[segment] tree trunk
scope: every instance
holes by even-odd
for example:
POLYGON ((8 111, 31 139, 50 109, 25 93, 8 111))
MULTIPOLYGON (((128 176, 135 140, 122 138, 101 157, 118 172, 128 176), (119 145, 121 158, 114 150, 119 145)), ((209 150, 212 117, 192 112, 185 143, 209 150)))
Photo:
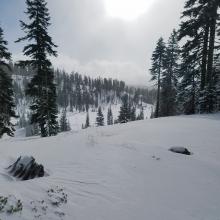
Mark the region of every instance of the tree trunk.
POLYGON ((214 4, 211 14, 213 15, 210 20, 210 27, 209 44, 208 56, 207 71, 207 79, 206 81, 207 85, 209 84, 212 79, 213 74, 213 70, 214 54, 215 39, 216 29, 217 11, 218 5, 217 7, 217 2, 215 6, 214 4))
POLYGON ((160 57, 159 69, 158 76, 158 81, 157 96, 157 100, 155 114, 155 118, 158 118, 159 116, 160 101, 160 95, 161 81, 160 76, 161 78, 161 67, 162 57, 160 57))
POLYGON ((157 100, 155 114, 155 118, 158 118, 159 117, 159 113, 160 99, 160 73, 158 76, 158 81, 157 96, 157 100))
POLYGON ((206 81, 208 97, 207 103, 207 107, 206 111, 210 113, 214 111, 214 104, 215 104, 212 97, 214 83, 213 80, 213 72, 214 56, 215 40, 216 32, 217 14, 217 10, 218 8, 217 3, 213 3, 215 4, 212 6, 211 14, 212 16, 210 19, 210 27, 209 46, 208 56, 207 71, 207 81, 206 81))
POLYGON ((203 91, 205 87, 206 82, 207 66, 207 61, 208 47, 209 31, 209 24, 207 24, 204 29, 204 40, 203 45, 202 58, 201 75, 201 91, 203 91))

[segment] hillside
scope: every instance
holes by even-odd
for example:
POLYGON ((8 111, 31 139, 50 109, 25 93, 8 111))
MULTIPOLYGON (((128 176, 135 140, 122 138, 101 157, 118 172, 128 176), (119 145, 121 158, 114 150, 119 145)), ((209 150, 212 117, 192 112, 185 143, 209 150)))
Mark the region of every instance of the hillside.
MULTIPOLYGON (((66 109, 68 118, 70 125, 73 130, 80 130, 85 123, 86 119, 86 113, 88 110, 91 121, 91 126, 95 125, 95 120, 97 113, 98 107, 101 106, 106 122, 108 109, 111 105, 114 120, 118 119, 120 106, 125 95, 129 97, 129 103, 130 107, 135 107, 137 118, 143 108, 144 114, 144 119, 149 118, 153 110, 153 104, 155 100, 156 93, 154 89, 132 87, 125 84, 125 82, 110 78, 92 78, 88 76, 77 73, 68 73, 64 71, 55 70, 55 81, 57 93, 57 97, 56 101, 58 109, 59 118, 65 108, 66 109)), ((12 76, 15 95, 16 113, 19 117, 15 122, 18 126, 16 127, 20 128, 30 130, 30 121, 31 115, 29 107, 30 107, 31 101, 30 97, 25 95, 25 91, 32 75, 35 73, 31 68, 22 68, 12 64, 10 65, 13 70, 13 74, 12 76)), ((34 136, 38 132, 27 132, 29 136, 34 136)), ((20 134, 21 129, 16 132, 20 134)), ((24 131, 22 135, 24 136, 26 132, 24 131)))
POLYGON ((220 130, 220 114, 213 115, 185 116, 156 119, 134 122, 122 125, 117 125, 100 128, 92 128, 76 132, 67 132, 51 138, 26 138, 6 139, 0 141, 0 180, 1 196, 9 196, 8 203, 13 204, 20 199, 23 205, 23 211, 13 214, 0 213, 0 219, 5 220, 57 219, 98 220, 125 220, 144 219, 157 220, 162 219, 177 220, 199 220, 203 219, 218 220, 220 213, 219 209, 220 199, 220 160, 219 136, 220 130), (33 155, 39 163, 44 165, 49 176, 28 181, 18 181, 8 176, 4 168, 14 161, 21 155, 33 155), (173 153, 167 150, 172 146, 186 146, 194 155, 187 156, 173 153), (59 205, 52 205, 58 201, 59 205), (67 194, 67 204, 65 199, 67 194))

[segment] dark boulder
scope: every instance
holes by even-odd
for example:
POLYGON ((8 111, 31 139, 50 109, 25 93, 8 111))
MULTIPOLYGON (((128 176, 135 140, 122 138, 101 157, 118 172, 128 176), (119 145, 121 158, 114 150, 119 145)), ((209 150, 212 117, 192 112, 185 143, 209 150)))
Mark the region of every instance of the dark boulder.
POLYGON ((171 152, 187 155, 191 155, 192 154, 187 148, 183 147, 172 147, 169 149, 171 152))
POLYGON ((10 174, 14 177, 15 177, 21 180, 27 180, 45 176, 44 166, 37 163, 36 162, 34 157, 30 157, 26 156, 24 157, 19 157, 16 162, 9 166, 7 169, 9 173, 10 174))

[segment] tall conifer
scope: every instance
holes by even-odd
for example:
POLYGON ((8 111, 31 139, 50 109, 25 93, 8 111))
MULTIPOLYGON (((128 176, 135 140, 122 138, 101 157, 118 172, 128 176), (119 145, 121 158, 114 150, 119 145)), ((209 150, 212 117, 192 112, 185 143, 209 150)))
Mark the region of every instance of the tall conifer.
POLYGON ((104 126, 104 118, 101 107, 100 108, 99 106, 97 115, 96 120, 96 125, 99 126, 104 126))
POLYGON ((0 139, 5 133, 10 136, 14 136, 14 130, 15 132, 14 126, 11 122, 11 117, 16 117, 16 115, 14 110, 15 106, 14 101, 14 95, 12 87, 12 81, 11 77, 9 73, 11 70, 10 66, 8 64, 11 58, 11 54, 8 52, 7 45, 7 41, 4 40, 2 28, 0 26, 0 139))
POLYGON ((155 81, 157 86, 157 94, 156 107, 154 116, 157 118, 160 116, 160 104, 161 96, 160 98, 161 92, 161 83, 162 73, 164 65, 165 51, 165 44, 163 38, 160 38, 157 43, 156 47, 152 55, 152 65, 150 71, 152 76, 151 81, 155 81))
POLYGON ((162 73, 161 94, 161 95, 160 116, 170 116, 175 115, 177 110, 176 109, 177 105, 176 101, 177 91, 177 78, 179 70, 180 49, 178 45, 177 33, 174 29, 168 41, 165 52, 164 61, 164 70, 162 73))
POLYGON ((26 41, 29 43, 23 49, 23 54, 31 59, 25 61, 21 61, 19 65, 29 65, 34 69, 36 73, 27 87, 26 94, 32 98, 32 102, 30 107, 32 114, 31 122, 39 125, 42 138, 43 137, 56 135, 58 131, 57 115, 56 94, 56 88, 54 82, 54 74, 50 60, 49 61, 48 56, 57 56, 57 52, 53 49, 57 47, 53 42, 51 38, 48 33, 48 28, 50 25, 50 18, 48 9, 47 4, 45 0, 26 0, 27 9, 26 13, 30 22, 28 23, 21 21, 20 22, 22 30, 27 34, 23 37, 18 39, 17 42, 26 41))

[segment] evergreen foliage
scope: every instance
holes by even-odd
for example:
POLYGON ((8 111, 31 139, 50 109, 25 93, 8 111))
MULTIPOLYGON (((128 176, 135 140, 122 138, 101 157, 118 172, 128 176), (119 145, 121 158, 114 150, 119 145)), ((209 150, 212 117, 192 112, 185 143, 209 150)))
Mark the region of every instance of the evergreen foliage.
POLYGON ((40 132, 42 137, 56 135, 58 131, 57 113, 56 96, 56 88, 54 82, 54 74, 52 69, 52 65, 47 56, 57 56, 56 50, 52 49, 58 47, 52 42, 52 38, 48 34, 48 28, 50 24, 50 18, 48 9, 45 0, 26 0, 27 9, 26 13, 31 23, 27 23, 20 21, 22 30, 25 32, 26 36, 18 39, 17 42, 28 41, 29 44, 24 47, 23 51, 24 55, 29 57, 31 59, 24 61, 20 61, 18 65, 29 66, 35 71, 35 74, 28 85, 26 92, 27 96, 28 95, 32 98, 32 102, 30 108, 32 112, 32 116, 31 123, 37 123, 40 128, 40 132))
POLYGON ((113 116, 111 106, 108 108, 107 119, 107 124, 109 125, 113 125, 113 116))
POLYGON ((131 109, 130 118, 131 116, 131 121, 135 121, 137 119, 136 114, 136 108, 134 105, 131 109))
POLYGON ((166 48, 163 38, 160 38, 157 43, 156 47, 152 55, 152 65, 150 71, 150 72, 152 76, 151 81, 154 81, 157 86, 157 96, 156 101, 155 118, 158 118, 160 115, 160 106, 161 96, 160 98, 161 92, 161 83, 162 75, 163 71, 164 63, 166 48))
POLYGON ((96 124, 99 128, 99 126, 104 126, 104 116, 103 115, 101 105, 98 109, 98 111, 96 119, 96 124))
POLYGON ((90 121, 89 116, 89 112, 87 110, 86 121, 84 129, 85 128, 91 127, 90 126, 90 121))
POLYGON ((0 26, 0 138, 5 134, 9 135, 10 136, 14 136, 14 130, 15 132, 14 126, 11 122, 11 117, 16 117, 14 100, 14 95, 12 81, 11 77, 9 73, 11 69, 10 70, 9 62, 11 58, 11 54, 8 52, 7 45, 7 41, 4 40, 2 28, 0 26))
POLYGON ((177 110, 176 96, 177 94, 177 78, 179 70, 179 66, 180 50, 178 45, 177 34, 176 30, 173 30, 173 31, 168 41, 165 52, 163 70, 162 74, 161 93, 160 112, 160 116, 171 116, 176 114, 177 110))
POLYGON ((31 123, 31 115, 28 115, 27 118, 28 118, 25 129, 25 133, 26 137, 36 136, 39 135, 39 126, 37 124, 33 123, 31 123))
POLYGON ((193 95, 192 99, 186 102, 187 109, 185 109, 185 112, 190 113, 196 112, 197 108, 195 105, 197 104, 196 100, 199 96, 199 103, 198 108, 199 112, 204 113, 214 112, 217 108, 216 106, 220 104, 217 101, 217 94, 215 70, 215 54, 219 49, 216 44, 216 38, 219 27, 218 23, 219 19, 219 10, 220 4, 219 0, 187 0, 185 4, 184 10, 182 14, 182 22, 180 26, 179 35, 179 40, 186 39, 186 43, 184 44, 183 49, 184 53, 190 57, 188 59, 184 58, 184 65, 191 67, 187 71, 187 75, 189 76, 189 80, 187 81, 185 76, 184 79, 185 88, 187 88, 187 82, 191 89, 189 92, 193 95), (199 89, 196 89, 195 82, 199 82, 199 89))
POLYGON ((164 44, 162 37, 158 42, 155 50, 152 56, 152 68, 150 69, 152 76, 152 80, 156 82, 157 86, 157 99, 154 117, 165 116, 169 116, 183 113, 187 114, 204 113, 209 113, 220 110, 220 90, 219 63, 220 45, 216 38, 219 38, 220 32, 219 21, 219 17, 220 0, 186 0, 186 1, 182 15, 182 21, 178 33, 174 30, 169 39, 167 45, 164 44), (178 41, 181 41, 182 48, 179 48, 178 41))
POLYGON ((118 122, 121 123, 126 123, 130 121, 131 121, 131 107, 129 101, 129 96, 126 94, 125 94, 122 99, 122 105, 121 105, 119 114, 118 118, 118 122))
POLYGON ((67 119, 66 110, 65 108, 62 112, 62 114, 60 120, 60 127, 59 125, 60 129, 60 132, 64 132, 69 131, 71 130, 68 120, 67 119))
MULTIPOLYGON (((66 108, 67 110, 72 112, 77 111, 85 111, 89 110, 94 111, 99 104, 114 105, 120 103, 122 98, 125 93, 129 94, 131 102, 138 106, 141 102, 150 103, 154 104, 156 95, 156 91, 153 89, 129 87, 123 82, 113 79, 115 80, 104 78, 92 78, 88 76, 84 76, 78 73, 73 73, 69 74, 63 71, 57 70, 55 72, 55 81, 57 93, 57 104, 59 108, 66 108), (80 93, 78 90, 80 87, 80 93), (77 97, 80 96, 79 100, 77 97)), ((34 76, 34 71, 29 67, 24 68, 12 65, 13 72, 15 80, 13 84, 15 93, 15 99, 17 107, 19 110, 19 115, 22 116, 23 114, 27 115, 26 107, 31 101, 30 97, 25 96, 24 89, 30 81, 30 76, 34 76), (25 106, 21 106, 21 102, 25 104, 25 106)))
POLYGON ((140 111, 140 113, 137 118, 137 120, 144 120, 144 115, 143 106, 140 111))

